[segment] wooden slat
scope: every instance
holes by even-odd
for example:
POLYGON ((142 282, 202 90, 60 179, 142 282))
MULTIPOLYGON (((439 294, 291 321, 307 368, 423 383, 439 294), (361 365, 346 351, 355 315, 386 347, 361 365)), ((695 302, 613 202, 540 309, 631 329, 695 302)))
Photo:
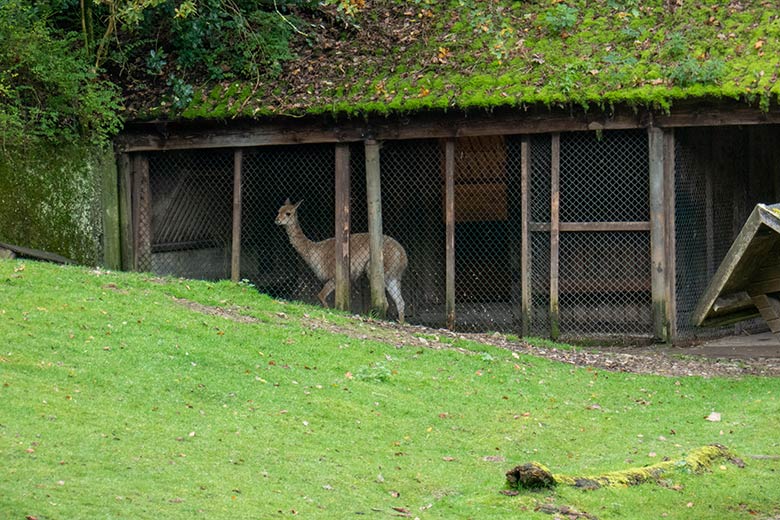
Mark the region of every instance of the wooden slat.
POLYGON ((651 248, 651 296, 653 316, 653 332, 656 339, 666 341, 668 336, 667 312, 667 301, 666 256, 665 252, 666 244, 666 227, 664 195, 664 160, 663 131, 658 128, 649 128, 648 133, 649 161, 649 198, 651 230, 650 234, 651 248))
POLYGON ((235 149, 234 154, 233 183, 233 200, 232 223, 231 273, 231 280, 235 283, 240 280, 241 233, 242 207, 242 172, 243 154, 241 149, 235 149))
MULTIPOLYGON (((643 232, 650 231, 651 227, 650 222, 559 222, 558 232, 643 232)), ((529 227, 530 232, 549 232, 551 229, 551 223, 530 222, 529 227)))
POLYGON ((532 298, 530 226, 530 202, 531 170, 531 150, 529 137, 524 136, 521 141, 521 269, 521 300, 522 336, 529 336, 532 323, 532 298))
POLYGON ((449 329, 453 329, 456 321, 455 282, 455 191, 454 183, 455 171, 455 139, 448 139, 445 144, 445 230, 445 253, 446 257, 445 278, 445 294, 446 324, 449 329))
POLYGON ((666 341, 671 342, 675 340, 677 336, 676 259, 676 196, 675 163, 676 159, 675 148, 675 138, 673 129, 664 129, 663 143, 664 153, 663 173, 664 179, 664 213, 666 280, 665 296, 666 302, 666 309, 665 320, 668 325, 666 341))
POLYGON ((747 292, 752 296, 776 292, 780 292, 780 278, 773 278, 764 280, 756 281, 748 285, 747 292))
POLYGON ((555 340, 559 337, 560 329, 559 316, 559 215, 560 189, 559 185, 560 177, 560 135, 556 133, 551 136, 551 211, 550 244, 550 306, 549 310, 551 331, 551 338, 555 340))
POLYGON ((134 248, 134 270, 151 270, 151 252, 152 230, 151 199, 149 181, 149 167, 148 158, 143 154, 136 154, 133 163, 133 182, 134 186, 133 195, 134 248))
POLYGON ((350 246, 351 220, 350 195, 351 191, 350 158, 350 148, 348 144, 336 144, 335 151, 335 247, 336 264, 335 269, 336 280, 335 295, 335 305, 337 309, 348 311, 351 309, 350 294, 350 246))
POLYGON ((126 153, 120 153, 117 159, 117 163, 119 187, 118 199, 119 205, 119 224, 121 248, 121 268, 128 271, 133 269, 134 263, 133 256, 134 250, 132 188, 132 163, 130 154, 126 153))
POLYGON ((780 111, 774 109, 768 112, 759 109, 725 105, 705 109, 678 109, 670 114, 624 109, 611 114, 590 112, 572 115, 570 111, 553 112, 544 107, 524 111, 496 110, 488 114, 470 114, 466 117, 459 113, 419 115, 410 123, 408 117, 384 118, 362 122, 347 122, 329 125, 324 125, 314 118, 292 121, 288 123, 266 122, 251 124, 233 122, 229 125, 195 125, 189 122, 173 123, 162 121, 128 124, 127 129, 117 140, 118 150, 125 152, 203 148, 244 147, 291 144, 359 142, 368 134, 379 140, 434 138, 530 134, 577 131, 594 131, 645 128, 650 124, 662 128, 706 126, 780 124, 780 111))
POLYGON ((371 296, 371 304, 372 312, 383 319, 386 315, 387 303, 385 292, 383 248, 383 228, 381 198, 380 165, 380 146, 377 141, 365 141, 366 194, 367 199, 369 245, 369 277, 371 296))

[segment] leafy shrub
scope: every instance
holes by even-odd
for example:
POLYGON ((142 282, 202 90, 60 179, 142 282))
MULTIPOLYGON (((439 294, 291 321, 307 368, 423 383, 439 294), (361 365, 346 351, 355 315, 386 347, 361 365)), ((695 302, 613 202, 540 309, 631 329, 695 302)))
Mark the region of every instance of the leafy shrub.
POLYGON ((120 127, 118 90, 112 83, 100 79, 85 58, 84 53, 78 52, 79 35, 75 33, 58 34, 47 25, 46 21, 28 2, 21 0, 0 1, 0 144, 22 144, 41 139, 65 142, 83 140, 104 144, 120 127))
POLYGON ((542 22, 549 31, 560 34, 573 28, 577 21, 579 12, 577 8, 569 6, 560 2, 553 8, 547 10, 543 15, 542 22))
POLYGON ((693 58, 689 58, 675 65, 669 73, 669 79, 676 85, 680 87, 687 87, 693 85, 706 85, 718 83, 722 76, 725 70, 725 64, 723 60, 719 59, 712 59, 704 61, 699 61, 693 58))

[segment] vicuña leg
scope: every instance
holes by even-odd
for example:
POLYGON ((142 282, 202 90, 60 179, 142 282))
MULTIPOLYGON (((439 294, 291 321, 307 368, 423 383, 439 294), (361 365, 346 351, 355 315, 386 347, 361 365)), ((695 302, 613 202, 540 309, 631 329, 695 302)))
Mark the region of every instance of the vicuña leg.
POLYGON ((324 307, 327 308, 329 307, 327 301, 328 296, 335 290, 335 282, 332 280, 328 280, 325 284, 321 290, 318 295, 319 299, 324 307))
POLYGON ((400 279, 386 279, 386 287, 387 291, 395 303, 398 313, 398 320, 402 325, 404 322, 404 318, 405 304, 402 296, 400 279))

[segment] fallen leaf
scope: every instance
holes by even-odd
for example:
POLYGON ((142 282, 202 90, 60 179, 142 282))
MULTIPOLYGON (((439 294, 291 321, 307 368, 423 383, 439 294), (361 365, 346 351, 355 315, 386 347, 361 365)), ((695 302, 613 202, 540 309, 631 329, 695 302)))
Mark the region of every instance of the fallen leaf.
POLYGON ((711 412, 706 418, 705 416, 705 420, 712 422, 720 422, 721 420, 721 414, 717 412, 711 412))

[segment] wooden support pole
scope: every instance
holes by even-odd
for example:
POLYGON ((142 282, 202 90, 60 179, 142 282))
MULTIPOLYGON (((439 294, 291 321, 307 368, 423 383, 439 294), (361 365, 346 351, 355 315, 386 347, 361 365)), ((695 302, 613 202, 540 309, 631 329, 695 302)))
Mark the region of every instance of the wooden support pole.
POLYGON ((666 264, 666 312, 665 319, 668 324, 666 342, 671 343, 677 338, 676 299, 676 210, 675 179, 675 140, 674 129, 664 129, 664 162, 663 166, 664 176, 664 200, 665 230, 666 238, 665 242, 666 264))
POLYGON ((152 271, 151 258, 152 228, 151 201, 148 157, 144 154, 137 154, 134 159, 133 174, 133 181, 134 185, 133 194, 134 254, 134 271, 152 271))
POLYGON ((447 139, 445 143, 445 220, 446 227, 445 248, 446 261, 445 281, 445 299, 447 328, 454 329, 456 319, 455 296, 455 193, 454 188, 455 166, 455 139, 447 139))
POLYGON ((336 144, 335 149, 335 261, 335 275, 336 279, 335 296, 335 308, 346 311, 351 310, 350 294, 351 290, 350 281, 350 248, 351 218, 350 195, 351 180, 350 173, 350 144, 336 144))
POLYGON ((666 231, 664 176, 664 141, 663 130, 651 126, 648 130, 649 173, 649 203, 651 227, 650 235, 651 277, 651 294, 653 321, 653 333, 656 339, 662 341, 667 341, 669 334, 667 317, 668 309, 667 293, 668 289, 666 254, 665 249, 667 244, 666 231))
POLYGON ((107 269, 121 269, 121 234, 119 220, 119 211, 118 178, 117 163, 112 149, 100 155, 99 166, 101 173, 102 216, 103 226, 103 263, 107 269))
POLYGON ((560 220, 559 216, 560 188, 560 134, 556 133, 551 135, 551 211, 550 216, 551 220, 550 241, 550 328, 551 338, 556 341, 560 334, 559 293, 559 248, 560 220))
POLYGON ((369 139, 365 144, 366 183, 368 222, 369 244, 369 277, 371 296, 371 311, 381 318, 385 318, 388 305, 385 294, 383 247, 383 226, 381 201, 380 158, 380 146, 378 142, 369 139))
POLYGON ((133 255, 134 251, 132 185, 132 165, 131 156, 127 153, 119 153, 117 160, 117 171, 119 187, 119 223, 121 258, 121 269, 128 271, 134 269, 134 260, 133 255))
POLYGON ((243 153, 241 149, 234 149, 233 174, 233 200, 232 223, 231 273, 231 280, 236 284, 240 279, 241 234, 242 206, 242 175, 243 153))
POLYGON ((531 250, 529 226, 530 216, 531 157, 529 136, 523 136, 521 142, 521 161, 520 165, 521 171, 521 300, 522 336, 530 335, 532 319, 531 250))

